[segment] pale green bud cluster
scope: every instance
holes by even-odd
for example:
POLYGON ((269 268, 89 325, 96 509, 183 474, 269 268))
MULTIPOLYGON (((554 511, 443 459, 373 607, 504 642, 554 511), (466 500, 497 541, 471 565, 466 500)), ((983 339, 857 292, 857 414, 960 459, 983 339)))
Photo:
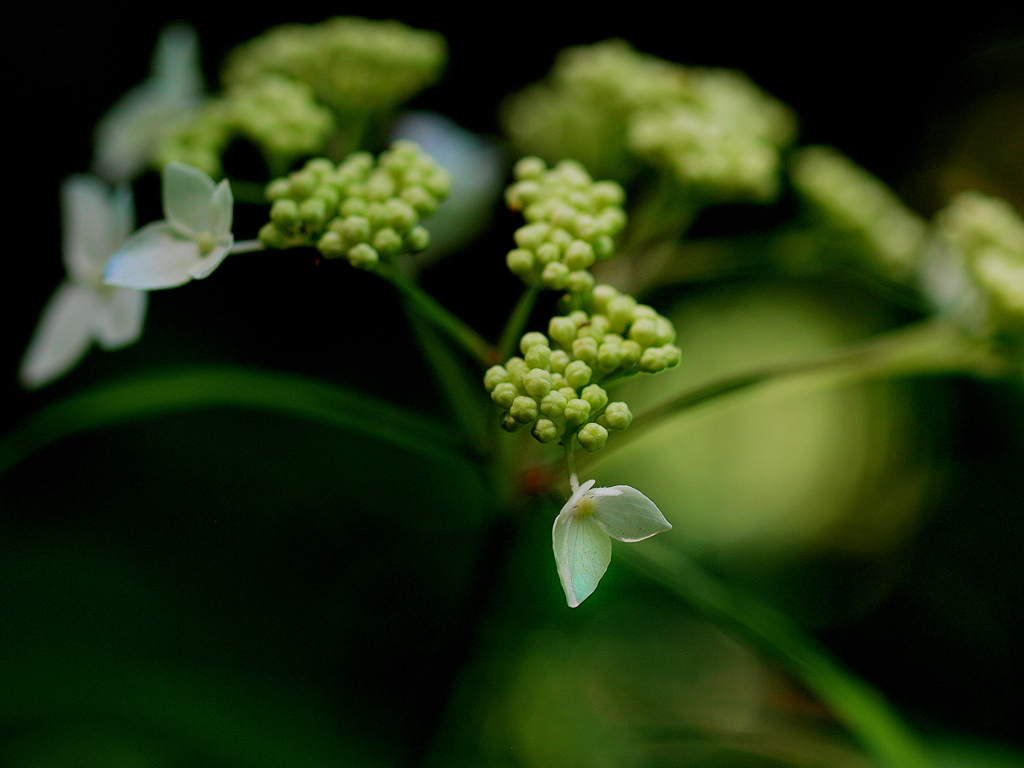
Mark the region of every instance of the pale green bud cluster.
POLYGON ((791 109, 769 96, 739 72, 684 67, 636 52, 624 41, 613 40, 584 47, 568 48, 560 54, 548 79, 508 99, 503 108, 503 125, 519 152, 539 155, 551 163, 569 156, 581 161, 596 174, 626 181, 646 163, 667 170, 686 187, 695 187, 704 197, 714 201, 737 199, 767 201, 779 193, 780 150, 795 140, 796 121, 791 109))
POLYGON ((551 319, 547 335, 537 332, 526 333, 520 342, 521 357, 513 357, 503 366, 494 366, 486 372, 484 383, 493 401, 503 409, 501 425, 511 432, 530 424, 533 437, 543 444, 563 440, 574 433, 583 449, 594 451, 604 446, 609 430, 625 430, 633 417, 625 402, 610 402, 606 390, 600 384, 640 371, 654 373, 679 364, 680 350, 674 344, 675 330, 671 322, 649 307, 607 285, 597 285, 586 302, 591 314, 580 310, 551 319))
POLYGON ((588 269, 596 260, 610 257, 614 249, 614 237, 625 225, 626 215, 622 207, 625 197, 620 185, 612 181, 594 182, 583 166, 572 160, 563 160, 550 170, 539 157, 526 157, 517 162, 514 171, 516 181, 506 190, 506 201, 512 210, 521 210, 527 223, 515 232, 516 248, 508 253, 506 260, 509 269, 530 285, 540 284, 549 289, 566 290, 575 295, 588 293, 595 283, 588 269))
POLYGON ((812 211, 835 236, 829 246, 834 250, 849 251, 867 260, 885 276, 898 281, 906 280, 917 269, 926 235, 927 225, 920 217, 906 207, 893 191, 878 179, 833 148, 822 146, 812 146, 800 150, 793 155, 790 165, 790 175, 795 189, 811 207, 812 211))
POLYGON ((268 77, 252 84, 231 89, 223 96, 208 103, 195 117, 193 121, 166 135, 158 145, 155 154, 155 164, 161 168, 169 162, 177 161, 198 167, 214 177, 222 176, 221 157, 232 139, 239 136, 247 138, 259 147, 271 167, 288 167, 296 158, 321 151, 335 128, 335 119, 331 111, 317 103, 309 86, 279 77, 268 77))
POLYGON ((259 237, 267 247, 278 248, 315 245, 326 258, 346 257, 353 266, 368 269, 399 254, 423 250, 429 243, 429 232, 419 224, 421 217, 430 216, 452 187, 450 174, 413 142, 401 140, 396 142, 376 160, 367 152, 355 152, 337 166, 325 158, 316 158, 288 176, 272 181, 266 188, 266 196, 272 203, 269 222, 260 230, 259 237))
POLYGON ((234 135, 229 105, 223 100, 217 98, 209 103, 187 121, 173 128, 159 140, 154 149, 152 165, 161 170, 169 163, 175 161, 197 168, 214 178, 223 177, 221 158, 234 135))
POLYGON ((444 38, 435 32, 416 30, 396 21, 375 21, 354 17, 337 17, 316 25, 291 25, 279 26, 236 48, 228 55, 222 75, 223 82, 230 87, 258 82, 268 75, 284 76, 310 85, 319 99, 340 113, 389 111, 437 80, 447 60, 447 48, 444 38))
POLYGON ((683 185, 697 188, 710 199, 744 199, 767 202, 776 197, 780 188, 781 149, 794 141, 797 123, 791 110, 765 93, 740 72, 726 70, 691 70, 690 91, 686 98, 676 103, 636 114, 629 122, 628 147, 655 164, 667 167, 683 185))
POLYGON ((503 127, 521 153, 541 156, 551 163, 571 157, 581 161, 597 175, 625 181, 632 176, 638 165, 625 146, 626 124, 632 113, 681 99, 688 91, 686 70, 680 66, 636 51, 624 40, 609 40, 589 46, 569 47, 559 54, 547 81, 533 85, 506 100, 502 109, 503 127))
POLYGON ((978 289, 986 304, 986 325, 990 331, 1009 331, 1018 336, 1024 331, 1024 221, 1013 207, 1004 200, 973 191, 960 194, 936 216, 933 247, 942 249, 945 255, 963 267, 973 286, 978 289))

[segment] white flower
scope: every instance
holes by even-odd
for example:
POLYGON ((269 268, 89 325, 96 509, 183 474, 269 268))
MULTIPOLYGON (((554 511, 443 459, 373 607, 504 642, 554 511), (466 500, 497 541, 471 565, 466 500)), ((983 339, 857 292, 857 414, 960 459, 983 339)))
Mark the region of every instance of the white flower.
POLYGON ((558 572, 569 607, 576 607, 592 593, 607 569, 611 556, 611 538, 626 542, 637 542, 668 530, 672 527, 652 501, 631 486, 621 486, 593 488, 596 480, 589 480, 577 489, 563 507, 554 523, 552 532, 553 548, 558 572))
POLYGON ((80 176, 67 180, 62 187, 64 231, 63 255, 68 278, 58 289, 46 306, 21 364, 19 375, 24 386, 34 388, 46 384, 68 372, 82 358, 94 338, 103 349, 117 349, 133 342, 140 337, 147 306, 147 295, 144 291, 104 286, 102 280, 104 267, 111 255, 134 228, 134 216, 131 195, 125 188, 110 194, 98 179, 80 176))
POLYGON ((166 219, 151 223, 131 236, 108 262, 104 275, 106 284, 141 289, 156 289, 176 287, 194 279, 205 278, 224 260, 233 244, 231 229, 233 209, 232 195, 227 180, 215 185, 212 179, 199 169, 172 161, 163 170, 163 202, 166 219))
POLYGON ((198 105, 203 87, 196 34, 192 28, 184 25, 175 25, 162 30, 152 64, 152 77, 126 94, 106 113, 97 126, 95 170, 109 181, 116 183, 130 180, 139 174, 150 161, 152 149, 162 133, 198 105))

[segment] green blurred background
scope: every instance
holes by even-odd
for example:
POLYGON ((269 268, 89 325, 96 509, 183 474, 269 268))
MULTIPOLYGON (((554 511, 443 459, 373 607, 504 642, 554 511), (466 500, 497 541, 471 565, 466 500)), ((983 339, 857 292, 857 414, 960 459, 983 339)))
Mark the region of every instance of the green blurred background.
MULTIPOLYGON (((776 664, 614 560, 599 591, 576 611, 565 608, 549 550, 553 504, 542 499, 513 519, 499 514, 482 471, 464 458, 411 454, 369 438, 280 416, 219 409, 154 418, 80 435, 50 446, 0 477, 0 763, 15 766, 313 766, 346 765, 675 766, 860 766, 872 763, 829 712, 776 664)), ((446 34, 450 47, 449 75, 411 106, 444 112, 469 129, 496 137, 500 98, 545 74, 560 47, 621 35, 641 50, 686 63, 740 68, 801 115, 801 143, 832 143, 895 187, 916 210, 929 216, 960 188, 976 187, 1023 205, 1024 29, 1003 15, 968 14, 892 24, 882 4, 788 17, 692 7, 662 13, 635 3, 618 15, 581 8, 337 6, 319 3, 262 14, 185 2, 165 11, 100 4, 19 9, 9 36, 8 155, 19 200, 8 219, 3 430, 49 402, 128 373, 223 362, 298 372, 363 390, 452 424, 390 290, 367 274, 318 264, 313 251, 232 259, 209 280, 153 296, 143 342, 118 354, 93 353, 67 378, 38 394, 19 391, 13 374, 42 305, 61 278, 58 189, 62 177, 88 168, 93 123, 120 94, 143 78, 157 32, 168 22, 185 19, 198 29, 209 83, 228 48, 281 21, 317 21, 339 12, 390 17, 446 34), (363 328, 379 327, 389 350, 363 328)), ((665 539, 722 578, 783 609, 890 700, 935 749, 941 766, 1019 766, 1024 610, 1024 394, 1021 387, 950 379, 849 383, 807 379, 739 394, 671 422, 591 467, 600 484, 633 484, 658 502, 675 527, 665 539)), ((662 290, 650 299, 679 329, 684 362, 676 372, 631 387, 633 411, 715 376, 868 336, 909 319, 907 312, 850 280, 820 277, 735 280, 662 290)), ((485 237, 424 275, 425 287, 493 339, 519 290, 501 262, 517 222, 500 210, 485 237)), ((697 235, 767 227, 789 215, 786 201, 769 209, 740 206, 710 211, 694 224, 697 235)), ((137 185, 140 222, 159 217, 156 177, 137 185)), ((261 210, 239 210, 237 236, 254 236, 261 210)))

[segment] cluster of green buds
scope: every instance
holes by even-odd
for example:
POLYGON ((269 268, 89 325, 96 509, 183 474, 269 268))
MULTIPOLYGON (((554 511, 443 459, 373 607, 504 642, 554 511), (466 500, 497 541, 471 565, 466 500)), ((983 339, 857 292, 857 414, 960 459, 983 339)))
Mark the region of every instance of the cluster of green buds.
POLYGON ((636 172, 638 163, 630 156, 625 139, 625 126, 631 113, 681 99, 687 91, 687 76, 684 67, 636 51, 624 40, 609 40, 589 46, 577 46, 564 49, 558 56, 547 80, 533 85, 507 99, 502 107, 503 127, 521 153, 539 155, 551 163, 569 156, 581 161, 597 175, 626 181, 636 172))
POLYGON ((675 330, 671 322, 649 307, 607 285, 594 286, 586 302, 587 311, 577 310, 567 315, 551 318, 547 334, 531 332, 524 335, 520 343, 521 357, 512 357, 503 365, 494 366, 485 373, 484 383, 493 401, 503 409, 501 424, 507 431, 516 431, 531 424, 531 434, 541 443, 568 442, 574 436, 586 451, 597 451, 606 444, 609 430, 625 430, 633 417, 625 402, 610 402, 604 385, 638 372, 655 373, 676 365, 680 359, 680 349, 674 345, 675 330))
POLYGON ((869 264, 885 277, 902 282, 913 276, 917 270, 926 236, 927 226, 924 220, 905 206, 896 194, 881 181, 833 148, 824 146, 812 146, 800 150, 791 157, 790 175, 794 188, 808 206, 813 217, 827 234, 829 250, 834 253, 848 254, 869 264))
POLYGON ((234 137, 244 137, 259 147, 273 172, 281 172, 299 157, 316 153, 323 149, 335 128, 334 113, 317 103, 310 86, 280 77, 267 77, 254 83, 230 89, 223 96, 208 103, 191 122, 167 134, 156 147, 155 164, 161 168, 171 161, 182 162, 200 168, 213 177, 222 176, 221 156, 234 137))
POLYGON ((260 239, 267 247, 280 248, 315 245, 326 258, 346 257, 353 266, 370 270, 379 262, 403 253, 423 250, 429 243, 429 232, 419 224, 421 217, 430 216, 452 187, 450 174, 413 142, 401 140, 396 142, 375 161, 371 154, 363 152, 353 153, 337 166, 325 158, 311 159, 302 169, 271 182, 266 189, 267 198, 271 201, 270 220, 259 232, 260 239))
POLYGON ((924 290, 940 308, 965 321, 972 330, 1012 337, 1017 346, 1024 344, 1024 221, 1012 206, 1004 200, 973 191, 960 194, 936 216, 933 235, 927 248, 922 273, 924 290))
POLYGON ((689 80, 690 90, 686 98, 675 103, 635 114, 629 122, 628 143, 631 150, 657 165, 668 168, 683 185, 695 188, 709 199, 743 199, 769 201, 777 196, 780 185, 781 151, 795 139, 796 121, 791 110, 759 88, 742 73, 734 71, 693 69, 689 80))
POLYGON ((539 157, 526 157, 517 162, 514 169, 516 182, 507 189, 506 200, 512 210, 521 210, 527 223, 515 232, 516 248, 507 253, 507 267, 530 285, 540 284, 552 290, 566 290, 575 295, 586 294, 594 286, 594 279, 588 270, 596 260, 608 258, 614 251, 613 237, 625 226, 626 215, 622 207, 625 197, 622 187, 614 181, 594 182, 583 166, 572 160, 563 160, 550 170, 539 157))
POLYGON ((228 87, 251 84, 271 75, 283 76, 310 85, 320 100, 340 113, 389 111, 438 79, 447 59, 447 47, 443 37, 434 32, 413 29, 396 21, 375 21, 354 17, 337 17, 316 25, 285 25, 274 28, 235 49, 228 55, 222 75, 223 82, 228 87))
POLYGON ((636 52, 624 41, 614 40, 584 47, 568 48, 560 54, 548 79, 511 97, 503 106, 503 124, 519 152, 539 155, 550 162, 573 156, 597 174, 626 181, 646 164, 665 169, 686 188, 695 188, 702 198, 713 201, 737 199, 763 201, 774 199, 780 188, 781 151, 796 138, 796 118, 789 108, 760 89, 743 74, 729 70, 684 67, 636 52))

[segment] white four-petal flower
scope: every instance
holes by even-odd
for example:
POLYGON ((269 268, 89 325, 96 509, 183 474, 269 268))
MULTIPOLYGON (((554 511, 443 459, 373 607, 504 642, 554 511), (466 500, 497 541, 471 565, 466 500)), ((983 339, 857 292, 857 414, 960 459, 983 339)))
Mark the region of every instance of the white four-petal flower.
POLYGON ((210 177, 198 169, 173 161, 164 168, 162 185, 165 219, 151 223, 131 236, 108 262, 103 278, 107 284, 142 289, 159 289, 176 287, 195 279, 205 278, 225 259, 233 243, 231 231, 233 208, 232 195, 227 180, 216 185, 210 177))
POLYGON ((109 258, 134 228, 134 213, 130 192, 123 188, 111 194, 98 179, 77 175, 62 185, 63 230, 64 234, 63 252, 67 278, 47 304, 22 361, 18 376, 26 387, 40 387, 65 374, 81 359, 94 339, 105 349, 117 349, 133 342, 140 337, 147 306, 147 295, 144 291, 103 286, 103 270, 109 258))
POLYGON ((152 64, 152 77, 124 95, 101 119, 96 130, 96 171, 109 181, 117 183, 131 180, 149 165, 154 145, 163 133, 180 120, 199 104, 203 88, 203 77, 199 59, 197 35, 191 27, 179 24, 165 28, 161 33, 152 64))
POLYGON ((570 607, 576 607, 592 593, 607 569, 611 556, 611 538, 626 542, 637 542, 672 528, 653 501, 630 486, 619 486, 594 488, 595 480, 590 480, 578 487, 563 507, 554 523, 552 533, 554 555, 560 580, 570 607))

